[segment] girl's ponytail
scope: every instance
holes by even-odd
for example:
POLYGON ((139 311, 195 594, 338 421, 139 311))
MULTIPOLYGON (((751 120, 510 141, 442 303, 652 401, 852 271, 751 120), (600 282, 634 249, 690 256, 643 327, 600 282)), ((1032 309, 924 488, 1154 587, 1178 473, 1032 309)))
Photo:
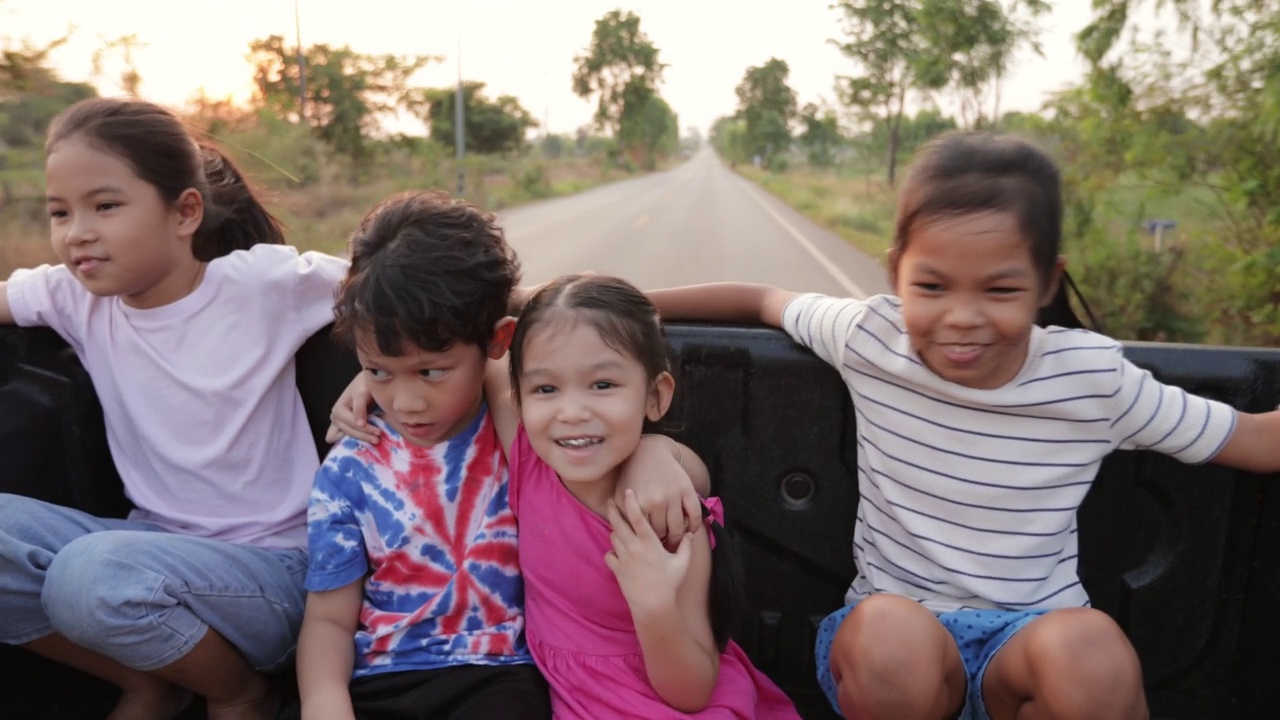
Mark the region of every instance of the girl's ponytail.
MULTIPOLYGON (((711 560, 711 572, 709 588, 709 617, 714 639, 719 650, 723 652, 732 635, 736 632, 745 612, 745 595, 741 565, 732 539, 722 525, 716 520, 708 517, 708 530, 711 534, 712 545, 711 560)), ((704 504, 703 509, 704 518, 709 512, 704 504)))
POLYGON ((199 261, 207 261, 260 243, 281 244, 285 242, 282 225, 260 202, 252 186, 230 159, 212 144, 200 143, 199 147, 202 163, 203 187, 197 186, 205 200, 204 218, 193 239, 193 252, 199 261))
POLYGON ((202 262, 260 243, 283 244, 282 226, 263 206, 242 174, 224 154, 211 144, 198 142, 178 118, 162 107, 138 99, 92 98, 72 105, 57 116, 49 126, 45 152, 50 152, 59 143, 72 138, 79 138, 122 159, 130 165, 137 176, 154 187, 166 203, 173 204, 187 189, 196 188, 204 202, 204 218, 193 239, 192 253, 202 262))

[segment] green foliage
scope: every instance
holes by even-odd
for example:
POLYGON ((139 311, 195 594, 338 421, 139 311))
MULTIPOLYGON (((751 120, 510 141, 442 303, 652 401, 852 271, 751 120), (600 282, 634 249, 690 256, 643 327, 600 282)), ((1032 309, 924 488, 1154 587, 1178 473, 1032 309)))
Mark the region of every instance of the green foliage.
POLYGON ((809 164, 818 167, 831 167, 835 162, 835 153, 843 141, 835 111, 829 108, 821 108, 809 102, 799 114, 803 129, 798 139, 800 144, 805 150, 809 164))
POLYGON ((1181 283, 1173 292, 1195 299, 1211 340, 1263 344, 1280 343, 1280 178, 1280 7, 1266 0, 1211 0, 1206 4, 1181 0, 1161 4, 1150 0, 1097 0, 1093 22, 1077 38, 1080 50, 1092 64, 1084 86, 1062 95, 1055 104, 1067 154, 1069 198, 1076 227, 1090 229, 1091 213, 1124 179, 1135 178, 1154 192, 1193 192, 1206 199, 1199 208, 1207 220, 1203 240, 1192 246, 1181 283), (1165 5, 1175 11, 1181 37, 1190 40, 1190 52, 1160 32, 1147 35, 1132 30, 1131 15, 1143 4, 1165 5))
POLYGON ((280 35, 252 41, 248 58, 253 67, 258 103, 265 109, 308 125, 331 147, 358 162, 370 160, 369 139, 378 134, 380 117, 400 109, 407 109, 412 96, 409 81, 418 70, 438 58, 427 56, 402 57, 393 55, 370 55, 357 52, 347 46, 337 47, 321 44, 308 47, 302 55, 305 72, 301 72, 296 49, 288 48, 280 35), (300 98, 305 80, 305 97, 300 98))
POLYGON ((1049 9, 1045 0, 1009 0, 1003 3, 992 0, 843 0, 834 6, 842 11, 845 39, 835 45, 856 64, 860 74, 836 79, 840 101, 854 110, 860 119, 878 127, 886 140, 886 179, 893 185, 901 148, 901 124, 908 99, 924 99, 937 92, 949 90, 957 94, 965 127, 982 122, 987 95, 994 98, 990 117, 999 117, 1000 82, 1015 51, 1026 43, 1038 50, 1034 20, 1049 9))
MULTIPOLYGON (((501 153, 517 151, 524 149, 526 131, 538 125, 529 112, 513 96, 503 95, 492 101, 483 94, 483 82, 463 82, 463 97, 465 145, 467 150, 482 153, 501 153)), ((430 138, 453 151, 456 140, 456 88, 425 89, 419 92, 413 105, 430 126, 430 138)))
POLYGON ((544 158, 551 160, 559 159, 569 153, 573 145, 571 139, 563 135, 557 134, 549 134, 542 137, 537 144, 537 148, 538 154, 544 158))
POLYGON ((713 125, 711 132, 711 142, 716 151, 734 167, 740 163, 746 163, 751 161, 751 152, 746 133, 745 122, 737 117, 729 116, 717 119, 713 125))
POLYGON ((788 84, 789 68, 786 62, 776 58, 772 58, 761 66, 748 68, 736 90, 738 101, 737 116, 743 120, 746 146, 751 156, 759 156, 767 166, 773 166, 777 158, 788 150, 792 139, 790 126, 797 114, 797 105, 795 93, 788 84))
POLYGON ((673 154, 679 150, 679 133, 677 117, 665 100, 639 81, 633 81, 626 94, 627 111, 623 115, 617 137, 619 147, 630 154, 630 161, 646 169, 653 169, 660 157, 673 154))
MULTIPOLYGON (((658 60, 659 51, 640 28, 640 18, 633 13, 614 9, 596 21, 590 44, 584 52, 575 57, 575 68, 572 80, 574 93, 585 99, 597 95, 596 125, 617 137, 628 109, 628 97, 645 99, 644 90, 655 93, 666 65, 658 60)), ((629 112, 636 114, 643 111, 633 104, 629 112)))
POLYGON ((49 65, 49 54, 69 40, 69 34, 44 45, 34 45, 28 41, 16 44, 0 37, 0 53, 0 153, 5 146, 13 148, 41 147, 43 143, 48 124, 57 113, 76 102, 98 94, 90 84, 63 82, 49 65))
POLYGON ((918 61, 920 74, 928 80, 928 85, 946 89, 956 98, 962 127, 967 129, 984 126, 999 116, 1000 86, 1015 52, 1027 45, 1037 54, 1041 54, 1036 20, 1050 11, 1050 4, 1044 0, 1011 0, 1003 3, 996 0, 920 0, 917 18, 924 47, 918 61))

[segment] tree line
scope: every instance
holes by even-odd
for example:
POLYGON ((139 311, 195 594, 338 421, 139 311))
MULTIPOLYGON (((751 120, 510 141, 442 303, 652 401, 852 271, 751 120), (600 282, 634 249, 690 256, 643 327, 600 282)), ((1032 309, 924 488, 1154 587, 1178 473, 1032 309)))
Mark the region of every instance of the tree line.
MULTIPOLYGON (((300 49, 278 34, 251 41, 246 55, 255 91, 250 108, 239 107, 228 101, 199 96, 189 100, 189 114, 215 134, 256 122, 259 113, 271 116, 267 122, 278 130, 281 122, 308 129, 326 148, 358 165, 369 165, 382 143, 416 141, 384 132, 388 119, 395 116, 418 118, 426 125, 430 142, 454 150, 457 87, 425 88, 414 81, 419 70, 443 58, 432 55, 407 56, 359 52, 346 45, 314 44, 300 49)), ((571 83, 578 96, 597 99, 594 129, 610 136, 609 154, 645 168, 679 149, 678 119, 659 92, 665 65, 634 14, 614 10, 598 20, 587 48, 577 56, 571 83)), ((68 41, 69 35, 43 45, 0 38, 0 150, 39 148, 49 122, 62 108, 98 93, 92 84, 63 81, 51 67, 50 54, 68 41)), ((466 150, 484 155, 527 151, 529 133, 540 123, 511 95, 490 96, 483 81, 461 83, 466 150)), ((115 80, 128 94, 138 94, 142 80, 133 62, 133 51, 142 46, 134 36, 106 41, 94 56, 95 73, 101 80, 115 80), (107 59, 124 68, 117 79, 104 77, 107 59)), ((550 152, 562 152, 568 140, 546 137, 550 152)), ((592 129, 583 128, 575 141, 582 147, 592 129)))

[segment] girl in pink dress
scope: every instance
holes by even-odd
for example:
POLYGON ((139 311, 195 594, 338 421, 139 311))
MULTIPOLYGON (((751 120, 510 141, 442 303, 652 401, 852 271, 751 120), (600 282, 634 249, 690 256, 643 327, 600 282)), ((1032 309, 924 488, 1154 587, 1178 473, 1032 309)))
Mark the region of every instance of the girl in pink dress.
MULTIPOLYGON (((619 278, 570 276, 551 282, 530 299, 514 332, 507 373, 499 364, 488 376, 486 392, 503 446, 508 449, 510 502, 520 525, 519 560, 525 584, 527 641, 536 662, 550 684, 554 716, 561 720, 700 718, 799 719, 792 702, 728 639, 741 598, 714 500, 705 509, 711 531, 684 535, 674 552, 664 548, 630 491, 615 500, 618 469, 639 444, 645 420, 658 421, 669 406, 674 388, 657 311, 639 291, 619 278)), ((684 466, 693 464, 693 453, 677 443, 672 448, 684 466)))

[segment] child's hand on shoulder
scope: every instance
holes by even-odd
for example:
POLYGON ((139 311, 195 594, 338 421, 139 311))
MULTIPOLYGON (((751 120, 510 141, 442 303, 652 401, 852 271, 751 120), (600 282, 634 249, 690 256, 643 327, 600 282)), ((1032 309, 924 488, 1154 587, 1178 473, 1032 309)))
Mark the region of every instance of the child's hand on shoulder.
POLYGON ((625 506, 624 493, 634 493, 639 506, 659 539, 670 550, 674 550, 686 534, 697 533, 703 526, 699 495, 709 492, 709 479, 705 464, 693 451, 667 437, 660 435, 644 435, 635 451, 622 466, 614 502, 620 507, 625 506))
POLYGON ((362 370, 352 381, 342 393, 331 412, 331 423, 325 435, 326 443, 335 443, 345 436, 371 444, 377 444, 381 433, 379 429, 370 425, 367 420, 372 402, 372 395, 367 387, 366 374, 362 370))
POLYGON ((642 511, 634 493, 629 490, 625 492, 623 508, 619 509, 616 503, 610 501, 607 510, 607 518, 613 530, 610 538, 614 549, 605 554, 605 562, 614 574, 627 601, 633 612, 651 609, 669 608, 676 604, 677 591, 689 570, 692 556, 694 535, 685 533, 674 552, 670 552, 665 548, 642 511))

